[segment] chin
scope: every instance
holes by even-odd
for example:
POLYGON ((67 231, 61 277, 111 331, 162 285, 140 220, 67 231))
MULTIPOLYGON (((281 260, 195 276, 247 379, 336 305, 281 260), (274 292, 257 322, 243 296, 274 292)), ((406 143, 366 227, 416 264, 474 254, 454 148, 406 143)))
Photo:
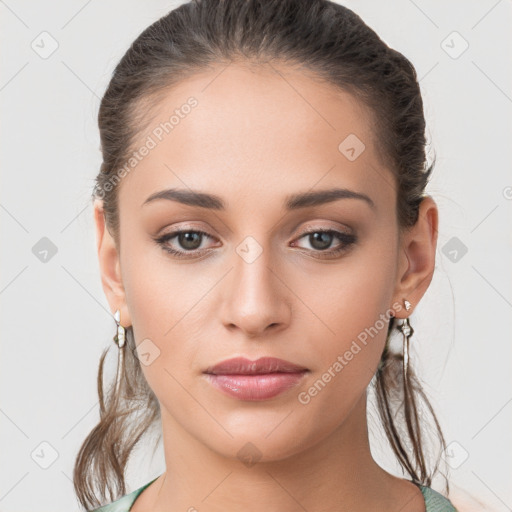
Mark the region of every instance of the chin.
POLYGON ((283 461, 302 452, 317 441, 319 437, 312 435, 310 439, 298 436, 296 425, 291 423, 285 428, 283 424, 279 425, 283 418, 282 416, 278 421, 273 423, 271 427, 258 421, 253 421, 251 425, 246 427, 241 426, 237 429, 227 429, 233 437, 228 439, 226 435, 219 434, 213 438, 206 433, 201 437, 204 444, 218 454, 228 459, 237 459, 248 468, 257 463, 274 462, 283 461))

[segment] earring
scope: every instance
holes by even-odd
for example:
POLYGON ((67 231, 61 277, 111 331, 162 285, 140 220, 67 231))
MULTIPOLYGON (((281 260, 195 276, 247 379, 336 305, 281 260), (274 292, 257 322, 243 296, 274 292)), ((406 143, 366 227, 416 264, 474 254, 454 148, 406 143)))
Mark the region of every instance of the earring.
MULTIPOLYGON (((404 318, 403 321, 396 327, 403 333, 403 372, 404 386, 408 385, 407 384, 407 378, 409 359, 409 338, 413 335, 414 331, 411 325, 410 326, 409 318, 404 318)), ((411 309, 411 303, 405 299, 404 303, 407 310, 411 309)))
POLYGON ((115 387, 115 397, 118 397, 122 375, 123 366, 124 364, 124 350, 126 338, 125 333, 125 329, 120 323, 120 310, 116 310, 114 317, 117 325, 117 333, 113 338, 114 342, 118 345, 118 364, 115 387))

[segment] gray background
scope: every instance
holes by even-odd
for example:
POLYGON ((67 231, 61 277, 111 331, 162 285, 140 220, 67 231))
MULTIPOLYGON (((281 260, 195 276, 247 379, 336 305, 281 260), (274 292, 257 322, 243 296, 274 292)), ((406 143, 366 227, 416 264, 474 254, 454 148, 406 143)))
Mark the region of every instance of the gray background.
MULTIPOLYGON (((2 65, 0 96, 2 110, 0 216, 2 230, 0 290, 1 338, 0 467, 0 511, 78 511, 71 480, 73 462, 79 446, 98 419, 96 376, 100 353, 105 346, 112 346, 107 360, 110 376, 115 368, 114 323, 101 287, 89 195, 101 161, 96 119, 99 102, 114 66, 139 32, 170 10, 176 3, 158 0, 56 1, 0 1, 2 65), (59 47, 50 55, 44 55, 55 43, 59 47)), ((345 2, 389 44, 411 59, 420 78, 432 148, 437 153, 437 163, 429 190, 440 208, 440 226, 435 278, 411 320, 415 329, 411 356, 437 413, 450 448, 446 457, 453 484, 470 492, 496 511, 511 510, 512 343, 511 231, 512 175, 510 171, 512 95, 512 68, 511 49, 512 4, 511 0, 451 1, 401 0, 392 2, 366 1, 345 2)), ((165 470, 161 453, 151 462, 141 449, 127 471, 130 491, 144 484, 165 470)), ((390 460, 385 440, 372 440, 375 456, 388 468, 398 470, 390 460)), ((442 488, 441 479, 432 487, 442 488)))

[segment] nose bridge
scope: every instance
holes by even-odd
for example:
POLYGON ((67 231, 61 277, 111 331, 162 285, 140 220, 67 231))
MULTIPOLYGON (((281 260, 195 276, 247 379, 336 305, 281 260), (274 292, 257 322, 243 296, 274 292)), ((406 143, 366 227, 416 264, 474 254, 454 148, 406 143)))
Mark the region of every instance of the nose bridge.
POLYGON ((273 255, 270 247, 272 242, 265 235, 262 230, 259 230, 260 235, 256 235, 259 239, 251 235, 246 236, 235 248, 233 256, 233 268, 229 282, 230 290, 225 296, 227 301, 223 309, 224 323, 238 326, 248 334, 255 334, 260 333, 270 325, 284 323, 288 321, 289 308, 285 294, 286 290, 273 267, 273 255))
POLYGON ((250 235, 245 237, 241 243, 235 249, 236 256, 234 258, 234 278, 237 283, 237 288, 242 291, 245 297, 265 295, 269 294, 269 288, 273 287, 270 277, 272 273, 271 269, 272 257, 269 243, 265 241, 262 243, 250 235))

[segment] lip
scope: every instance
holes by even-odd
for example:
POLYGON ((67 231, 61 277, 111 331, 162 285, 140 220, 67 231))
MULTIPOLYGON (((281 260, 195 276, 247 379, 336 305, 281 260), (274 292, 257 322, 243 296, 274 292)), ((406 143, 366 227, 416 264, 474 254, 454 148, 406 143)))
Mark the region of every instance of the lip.
POLYGON ((217 375, 221 374, 238 375, 254 375, 274 373, 296 373, 305 371, 307 368, 292 363, 282 359, 271 357, 262 357, 254 361, 243 357, 238 357, 225 360, 213 366, 206 369, 204 373, 217 375))
POLYGON ((227 395, 242 400, 258 401, 270 399, 299 384, 309 370, 303 367, 281 359, 269 357, 264 357, 254 361, 241 357, 223 361, 214 366, 207 369, 204 373, 207 380, 217 389, 227 395))

